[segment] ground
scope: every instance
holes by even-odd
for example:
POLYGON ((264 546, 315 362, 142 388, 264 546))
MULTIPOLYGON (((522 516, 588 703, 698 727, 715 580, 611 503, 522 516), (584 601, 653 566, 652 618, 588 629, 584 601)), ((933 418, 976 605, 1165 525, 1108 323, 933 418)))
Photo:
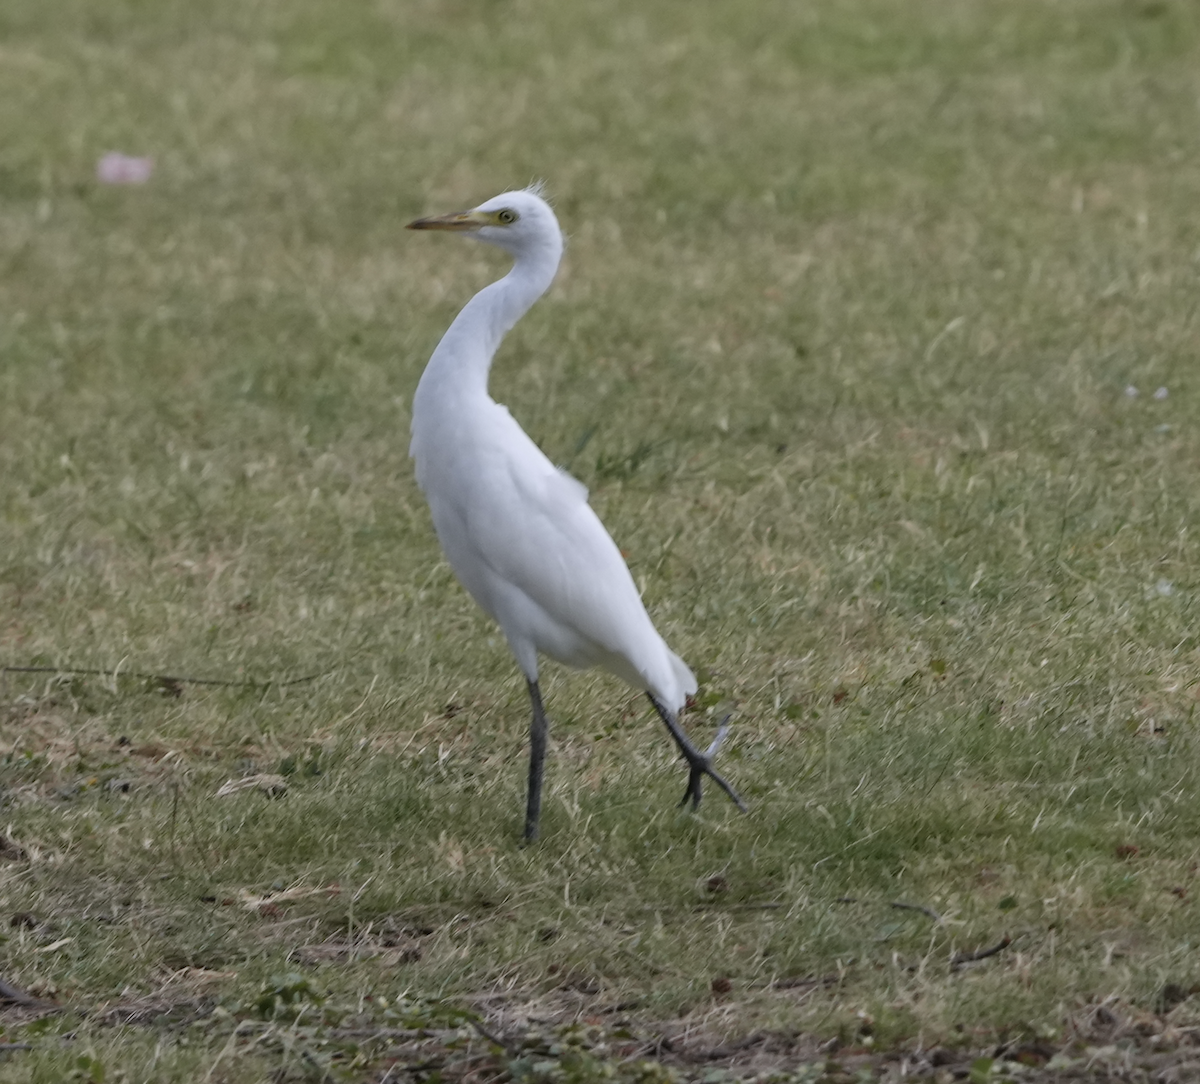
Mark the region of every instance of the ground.
POLYGON ((1200 9, 1182 0, 851 0, 554 4, 543 2, 8 0, 0 14, 0 901, 4 1080, 513 1079, 685 1078, 1188 1079, 1197 1022, 1197 586, 1200 9), (503 256, 458 238, 405 232, 417 215, 457 210, 542 178, 569 238, 559 279, 501 347, 491 389, 554 460, 578 476, 625 555, 657 626, 701 681, 684 724, 703 744, 730 713, 721 770, 748 800, 745 816, 712 792, 697 815, 677 808, 687 775, 642 697, 611 677, 545 668, 551 742, 542 842, 521 847, 527 694, 502 640, 443 563, 407 457, 409 403, 423 364, 460 305, 505 268, 503 256), (111 151, 145 160, 141 183, 113 183, 111 151))

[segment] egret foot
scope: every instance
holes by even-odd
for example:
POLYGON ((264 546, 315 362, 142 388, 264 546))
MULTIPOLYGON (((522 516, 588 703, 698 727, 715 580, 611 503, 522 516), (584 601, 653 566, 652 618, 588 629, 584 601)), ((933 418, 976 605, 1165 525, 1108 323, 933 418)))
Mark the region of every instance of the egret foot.
POLYGON ((651 694, 647 693, 649 699, 671 734, 689 766, 688 785, 680 805, 686 805, 690 798, 694 810, 699 807, 702 797, 702 779, 706 774, 722 789, 733 803, 743 812, 747 812, 747 806, 728 782, 714 770, 711 763, 729 731, 728 715, 722 720, 715 738, 703 754, 692 744, 680 726, 675 716, 651 694))

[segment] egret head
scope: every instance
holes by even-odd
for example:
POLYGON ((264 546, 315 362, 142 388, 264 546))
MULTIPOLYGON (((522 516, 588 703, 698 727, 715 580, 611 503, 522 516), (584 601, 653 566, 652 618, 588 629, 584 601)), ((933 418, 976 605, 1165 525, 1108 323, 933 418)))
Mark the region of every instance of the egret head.
POLYGON ((515 257, 549 247, 562 249, 562 236, 554 212, 540 194, 540 185, 530 189, 509 192, 493 197, 471 210, 418 219, 409 223, 407 229, 438 230, 466 233, 477 239, 503 248, 515 257))

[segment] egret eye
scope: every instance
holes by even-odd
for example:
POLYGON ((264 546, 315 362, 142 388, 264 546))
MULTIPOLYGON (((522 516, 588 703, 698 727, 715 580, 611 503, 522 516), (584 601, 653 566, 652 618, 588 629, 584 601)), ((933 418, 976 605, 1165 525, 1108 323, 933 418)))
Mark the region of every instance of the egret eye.
POLYGON ((510 224, 516 221, 518 217, 517 213, 510 209, 502 209, 496 214, 497 221, 503 224, 510 224))

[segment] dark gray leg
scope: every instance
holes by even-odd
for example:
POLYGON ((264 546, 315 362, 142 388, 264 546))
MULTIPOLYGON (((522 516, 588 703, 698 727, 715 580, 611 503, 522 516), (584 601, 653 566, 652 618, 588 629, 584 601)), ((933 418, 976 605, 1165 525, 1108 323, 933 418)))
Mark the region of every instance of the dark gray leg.
POLYGON ((673 737, 689 767, 689 781, 681 805, 691 800, 693 809, 698 808, 702 798, 701 786, 702 776, 707 775, 719 786, 739 809, 746 813, 747 807, 733 788, 711 767, 711 759, 716 755, 728 732, 728 716, 723 719, 714 740, 704 753, 700 753, 692 744, 680 726, 675 716, 651 694, 647 693, 648 698, 673 737))
POLYGON ((543 774, 548 728, 540 693, 538 681, 527 682, 532 706, 532 717, 530 743, 530 760, 527 803, 524 837, 528 843, 538 839, 543 774))

